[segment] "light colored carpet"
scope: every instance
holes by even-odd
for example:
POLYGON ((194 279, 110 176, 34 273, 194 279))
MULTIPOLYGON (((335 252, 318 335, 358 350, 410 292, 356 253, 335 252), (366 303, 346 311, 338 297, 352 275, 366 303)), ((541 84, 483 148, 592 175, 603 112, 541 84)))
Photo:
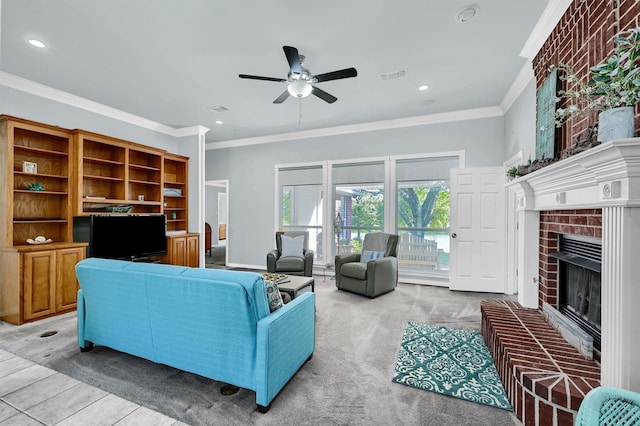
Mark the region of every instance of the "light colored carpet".
POLYGON ((451 292, 444 288, 400 284, 396 290, 373 300, 337 290, 333 279, 318 277, 316 281, 317 310, 316 317, 316 348, 312 359, 304 365, 274 400, 271 410, 265 414, 257 413, 254 392, 243 389, 231 396, 220 395, 221 383, 98 346, 92 352, 80 353, 77 344, 75 312, 17 327, 0 322, 0 347, 25 358, 192 425, 437 425, 519 425, 517 418, 507 411, 409 387, 392 382, 398 352, 406 323, 410 321, 443 325, 455 328, 480 328, 480 301, 493 296, 485 294, 451 292), (39 337, 44 331, 57 330, 58 334, 45 338, 39 337))

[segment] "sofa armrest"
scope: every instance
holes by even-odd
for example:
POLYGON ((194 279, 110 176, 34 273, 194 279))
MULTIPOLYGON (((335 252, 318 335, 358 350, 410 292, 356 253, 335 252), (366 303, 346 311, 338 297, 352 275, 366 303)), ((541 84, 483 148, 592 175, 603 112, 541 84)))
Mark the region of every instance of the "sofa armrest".
POLYGON ((314 253, 312 250, 305 250, 304 253, 304 276, 311 277, 313 273, 314 253))
POLYGON ((300 295, 276 311, 261 319, 257 326, 256 403, 260 406, 267 407, 278 393, 291 378, 310 357, 314 351, 315 341, 315 293, 308 292, 300 295))
POLYGON ((397 262, 397 258, 393 257, 384 257, 369 261, 367 264, 367 280, 366 295, 371 298, 391 290, 395 288, 397 284, 398 271, 397 262))
POLYGON ((341 287, 341 277, 342 279, 341 270, 341 266, 346 263, 353 262, 360 262, 361 253, 354 253, 352 254, 336 255, 334 264, 335 270, 335 274, 336 286, 339 290, 341 287))
POLYGON ((276 270, 276 262, 278 258, 278 251, 277 249, 273 249, 267 253, 267 272, 274 273, 276 270))

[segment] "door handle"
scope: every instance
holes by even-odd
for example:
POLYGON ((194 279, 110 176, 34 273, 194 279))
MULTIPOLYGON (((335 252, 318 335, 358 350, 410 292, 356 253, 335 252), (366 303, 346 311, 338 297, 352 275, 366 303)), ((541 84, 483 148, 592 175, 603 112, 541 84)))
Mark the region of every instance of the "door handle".
POLYGON ((457 238, 457 234, 455 233, 451 233, 451 238, 455 238, 453 239, 457 238))

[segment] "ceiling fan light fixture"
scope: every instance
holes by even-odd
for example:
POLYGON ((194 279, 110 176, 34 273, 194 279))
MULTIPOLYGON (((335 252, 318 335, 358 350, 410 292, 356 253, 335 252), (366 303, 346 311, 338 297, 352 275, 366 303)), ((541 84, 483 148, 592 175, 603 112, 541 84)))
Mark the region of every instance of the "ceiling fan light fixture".
POLYGON ((296 80, 289 83, 287 89, 290 95, 294 97, 302 98, 306 97, 310 95, 313 89, 311 85, 307 82, 303 80, 296 80))

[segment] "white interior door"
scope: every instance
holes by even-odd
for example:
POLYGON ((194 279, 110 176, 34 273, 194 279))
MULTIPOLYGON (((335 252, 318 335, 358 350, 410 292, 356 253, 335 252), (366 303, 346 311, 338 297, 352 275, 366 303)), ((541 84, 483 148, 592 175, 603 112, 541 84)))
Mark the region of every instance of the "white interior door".
POLYGON ((450 219, 450 269, 449 286, 451 290, 505 293, 505 214, 504 167, 491 167, 489 168, 460 168, 451 170, 450 219))

